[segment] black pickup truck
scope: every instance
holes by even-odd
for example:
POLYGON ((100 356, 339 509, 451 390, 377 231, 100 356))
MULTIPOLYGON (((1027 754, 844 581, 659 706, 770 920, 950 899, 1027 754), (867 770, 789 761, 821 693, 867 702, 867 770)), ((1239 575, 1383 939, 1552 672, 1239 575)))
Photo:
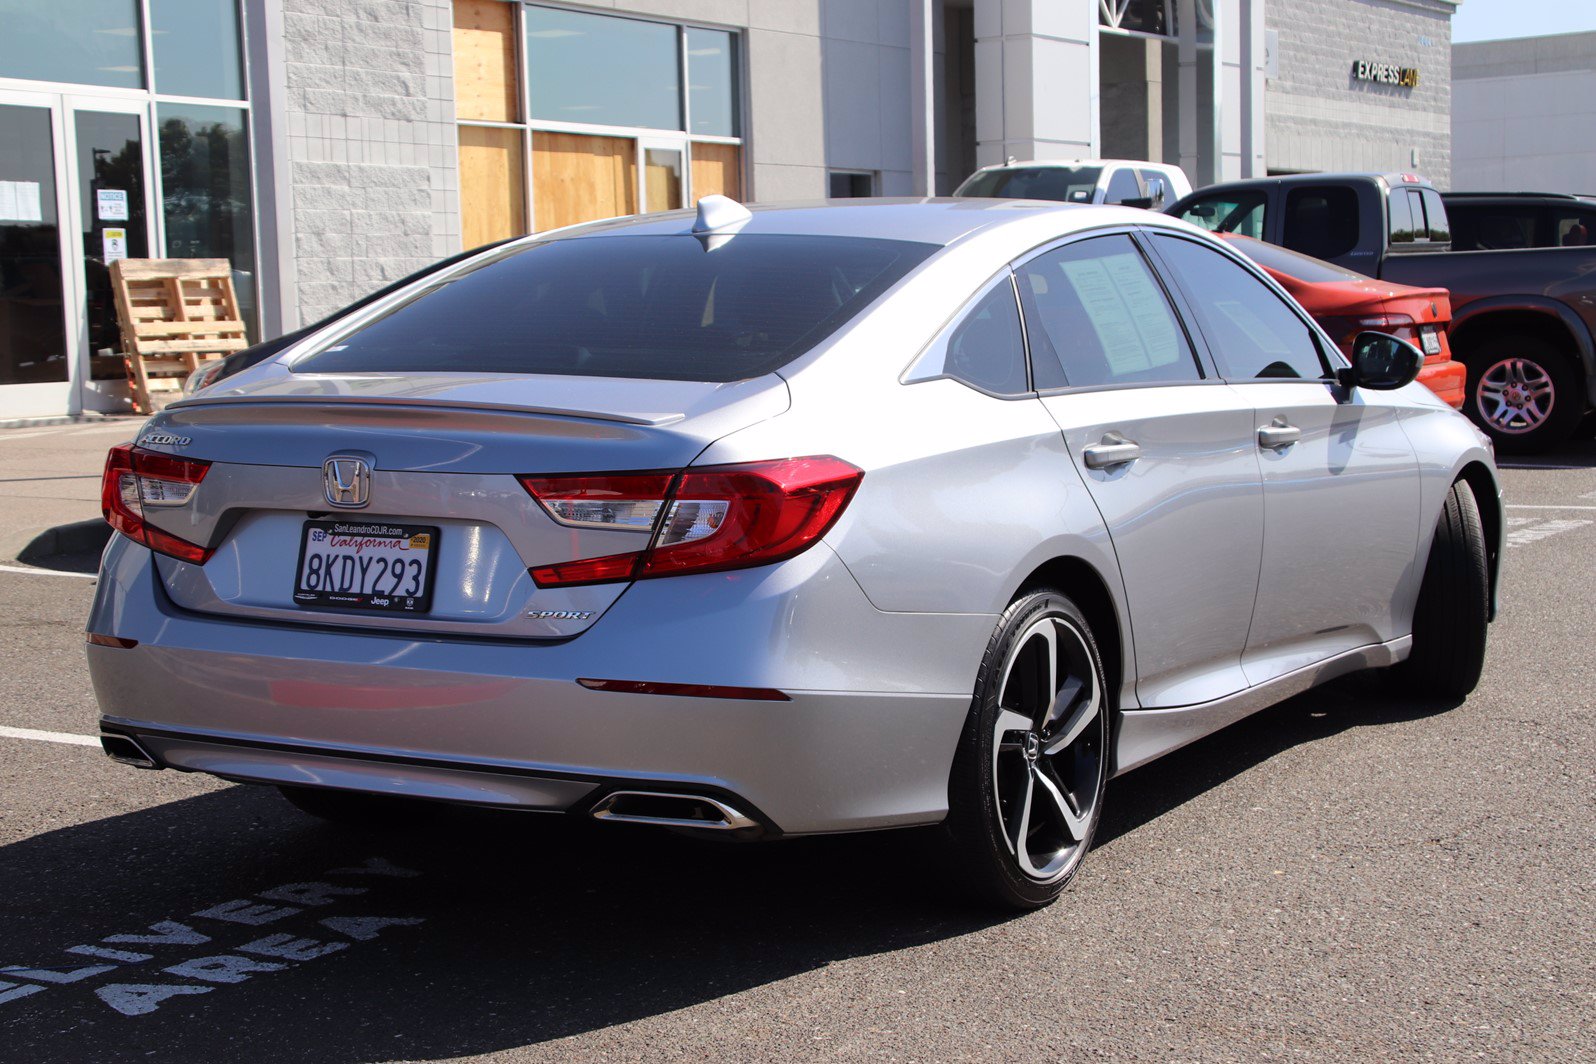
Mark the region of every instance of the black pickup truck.
POLYGON ((1254 236, 1375 277, 1409 285, 1446 288, 1451 292, 1452 316, 1449 337, 1452 355, 1468 366, 1468 397, 1463 410, 1507 452, 1539 451, 1567 439, 1596 406, 1596 246, 1577 242, 1596 234, 1596 203, 1578 198, 1523 194, 1441 194, 1417 174, 1319 174, 1227 182, 1202 188, 1171 205, 1166 212, 1211 230, 1254 236), (1500 209, 1516 200, 1540 213, 1521 230, 1523 239, 1493 238, 1503 223, 1485 216, 1484 207, 1500 209), (1540 217, 1555 206, 1571 216, 1540 217))

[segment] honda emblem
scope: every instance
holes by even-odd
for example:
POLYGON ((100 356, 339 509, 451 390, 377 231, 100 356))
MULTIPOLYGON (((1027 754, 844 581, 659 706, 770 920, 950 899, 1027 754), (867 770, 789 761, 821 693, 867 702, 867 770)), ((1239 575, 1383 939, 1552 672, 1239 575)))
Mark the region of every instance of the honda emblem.
POLYGON ((368 505, 370 492, 370 466, 365 459, 349 456, 333 456, 323 463, 323 476, 326 499, 332 506, 346 508, 360 508, 368 505))

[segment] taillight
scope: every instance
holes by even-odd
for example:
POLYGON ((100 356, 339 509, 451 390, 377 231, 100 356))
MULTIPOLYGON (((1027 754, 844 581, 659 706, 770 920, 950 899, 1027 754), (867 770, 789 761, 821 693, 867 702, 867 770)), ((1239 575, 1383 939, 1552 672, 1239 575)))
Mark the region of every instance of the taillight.
POLYGON ((863 477, 863 471, 832 456, 819 456, 686 470, 680 474, 642 473, 520 477, 523 484, 555 521, 572 527, 634 529, 651 533, 639 551, 533 567, 531 574, 540 586, 570 586, 746 568, 772 563, 798 555, 826 533, 848 503, 863 477))
POLYGON ((102 511, 106 520, 114 529, 155 551, 193 563, 204 564, 212 554, 211 550, 186 541, 149 525, 144 519, 145 507, 179 507, 188 503, 209 469, 209 462, 180 458, 123 445, 110 449, 102 482, 102 511))

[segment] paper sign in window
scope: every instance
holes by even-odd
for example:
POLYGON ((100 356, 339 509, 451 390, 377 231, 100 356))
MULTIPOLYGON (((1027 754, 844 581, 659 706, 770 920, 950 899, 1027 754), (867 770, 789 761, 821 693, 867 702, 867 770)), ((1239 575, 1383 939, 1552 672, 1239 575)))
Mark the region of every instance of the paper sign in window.
POLYGON ((125 229, 117 228, 107 228, 102 231, 102 261, 107 264, 127 258, 127 235, 125 229))
POLYGON ((43 222, 40 184, 36 182, 18 181, 0 181, 0 222, 43 222))
POLYGON ((125 221, 129 219, 128 195, 127 190, 101 189, 96 191, 97 216, 100 221, 125 221))
POLYGON ((1116 377, 1132 375, 1171 364, 1182 358, 1180 342, 1162 294, 1141 263, 1130 254, 1120 254, 1061 264, 1099 338, 1105 358, 1116 377))

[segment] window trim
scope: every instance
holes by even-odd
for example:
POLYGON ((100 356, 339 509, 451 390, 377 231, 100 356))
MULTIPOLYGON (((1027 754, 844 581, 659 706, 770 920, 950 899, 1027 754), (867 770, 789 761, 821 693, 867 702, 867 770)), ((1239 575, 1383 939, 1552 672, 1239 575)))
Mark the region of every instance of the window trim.
MULTIPOLYGON (((1326 374, 1317 378, 1229 378, 1220 371, 1216 359, 1213 364, 1219 380, 1229 385, 1272 384, 1304 384, 1338 387, 1337 369, 1351 366, 1338 347, 1315 321, 1300 308, 1279 283, 1254 263, 1216 239, 1199 240, 1191 234, 1172 229, 1148 228, 1149 235, 1163 235, 1213 249, 1237 264, 1264 284, 1300 322, 1306 324, 1326 374)), ((1181 284, 1178 276, 1158 250, 1156 242, 1148 239, 1150 250, 1169 273, 1171 285, 1179 289, 1187 306, 1193 308, 1193 326, 1201 335, 1201 325, 1195 312, 1195 303, 1181 284)), ((1208 338, 1203 335, 1204 346, 1212 353, 1208 338)))
POLYGON ((899 385, 910 386, 941 380, 948 380, 990 398, 1007 401, 1037 398, 1029 344, 1029 336, 1014 270, 1008 264, 983 282, 972 296, 965 301, 945 320, 932 337, 914 356, 898 377, 899 385), (957 329, 981 303, 1007 280, 1021 331, 1022 354, 1028 391, 1014 393, 1000 393, 989 390, 945 371, 932 375, 914 376, 915 371, 925 359, 957 329))

